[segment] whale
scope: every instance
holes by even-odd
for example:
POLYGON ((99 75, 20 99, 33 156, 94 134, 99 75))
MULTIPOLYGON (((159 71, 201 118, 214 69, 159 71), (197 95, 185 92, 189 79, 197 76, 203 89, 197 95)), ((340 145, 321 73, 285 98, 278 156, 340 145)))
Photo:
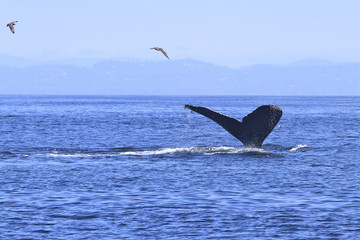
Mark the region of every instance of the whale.
POLYGON ((264 141, 272 131, 276 125, 279 121, 282 115, 282 110, 280 107, 273 105, 262 105, 246 116, 240 121, 234 118, 227 116, 204 107, 198 106, 193 106, 188 104, 183 107, 192 111, 200 114, 212 120, 221 126, 233 136, 242 142, 245 148, 261 148, 264 141))

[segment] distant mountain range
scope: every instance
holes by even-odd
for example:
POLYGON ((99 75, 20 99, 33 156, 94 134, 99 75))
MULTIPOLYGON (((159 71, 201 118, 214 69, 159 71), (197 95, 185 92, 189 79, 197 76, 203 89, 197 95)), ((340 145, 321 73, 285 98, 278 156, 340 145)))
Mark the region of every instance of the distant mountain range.
POLYGON ((118 60, 102 60, 98 62, 94 59, 54 62, 50 64, 39 63, 13 57, 0 56, 0 94, 60 94, 91 95, 95 94, 104 95, 209 95, 329 95, 360 96, 360 63, 335 63, 330 61, 315 59, 302 60, 286 65, 270 65, 262 64, 233 69, 190 59, 178 60, 167 60, 156 62, 134 60, 130 61, 118 60))

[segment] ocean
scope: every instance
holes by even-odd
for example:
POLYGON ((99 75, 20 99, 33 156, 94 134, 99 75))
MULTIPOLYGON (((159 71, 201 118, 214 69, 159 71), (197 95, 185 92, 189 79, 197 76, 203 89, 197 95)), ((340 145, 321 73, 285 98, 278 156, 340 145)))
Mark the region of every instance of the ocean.
POLYGON ((281 239, 360 239, 360 97, 280 97, 246 96, 14 96, 0 95, 0 239, 281 239), (185 104, 207 107, 240 120, 261 105, 272 104, 282 108, 283 114, 279 123, 265 141, 262 149, 247 149, 236 139, 214 122, 198 114, 183 108, 185 104))

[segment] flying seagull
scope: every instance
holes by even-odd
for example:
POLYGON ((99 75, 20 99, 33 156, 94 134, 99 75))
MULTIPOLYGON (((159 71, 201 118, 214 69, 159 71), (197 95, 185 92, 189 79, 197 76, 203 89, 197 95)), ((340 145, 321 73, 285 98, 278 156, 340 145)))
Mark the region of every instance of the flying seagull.
POLYGON ((158 47, 154 47, 149 49, 154 49, 154 50, 162 52, 165 56, 166 58, 170 59, 166 53, 162 48, 158 47))
POLYGON ((14 21, 12 22, 7 24, 6 26, 10 28, 11 31, 14 35, 15 32, 14 25, 17 25, 15 23, 19 22, 18 21, 14 21))

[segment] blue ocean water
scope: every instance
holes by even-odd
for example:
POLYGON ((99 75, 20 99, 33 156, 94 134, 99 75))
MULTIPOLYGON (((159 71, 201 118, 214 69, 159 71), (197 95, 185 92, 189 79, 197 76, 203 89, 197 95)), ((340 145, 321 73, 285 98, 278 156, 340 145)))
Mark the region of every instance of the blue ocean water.
POLYGON ((360 97, 296 97, 228 96, 224 97, 116 96, 0 96, 0 239, 359 239, 360 233, 360 101, 360 97), (215 123, 200 115, 184 109, 185 104, 204 106, 239 119, 263 104, 273 104, 283 108, 283 115, 278 125, 265 141, 262 149, 244 149, 241 143, 215 123))

